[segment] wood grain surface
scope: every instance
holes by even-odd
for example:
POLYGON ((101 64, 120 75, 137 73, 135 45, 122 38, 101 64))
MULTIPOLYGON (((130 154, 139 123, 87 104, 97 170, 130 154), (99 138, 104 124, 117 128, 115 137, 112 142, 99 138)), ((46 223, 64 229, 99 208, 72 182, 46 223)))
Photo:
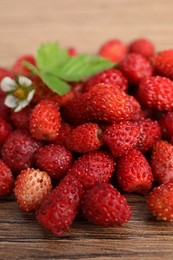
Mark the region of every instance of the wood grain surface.
MULTIPOLYGON (((89 0, 85 1, 79 0, 7 0, 0 0, 0 66, 10 66, 15 60, 19 56, 26 53, 34 53, 39 43, 55 40, 59 41, 63 46, 75 46, 79 52, 83 52, 87 51, 92 53, 96 52, 101 44, 108 39, 117 37, 123 40, 127 43, 136 37, 144 36, 150 38, 156 44, 157 50, 173 48, 173 0, 144 0, 89 0)), ((127 198, 132 207, 133 215, 131 221, 122 227, 114 228, 101 228, 90 224, 81 217, 77 219, 69 232, 59 238, 55 237, 38 225, 36 221, 33 213, 26 214, 21 212, 18 207, 13 196, 6 198, 0 199, 0 260, 19 259, 98 259, 102 260, 113 259, 134 259, 138 260, 153 259, 173 259, 173 224, 157 221, 156 222, 147 211, 144 197, 135 195, 128 195, 127 198)))

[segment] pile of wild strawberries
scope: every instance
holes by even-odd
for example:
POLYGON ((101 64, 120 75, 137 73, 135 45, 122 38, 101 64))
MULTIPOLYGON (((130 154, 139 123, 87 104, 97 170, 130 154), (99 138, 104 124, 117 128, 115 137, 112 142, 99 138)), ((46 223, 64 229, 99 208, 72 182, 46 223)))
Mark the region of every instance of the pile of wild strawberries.
MULTIPOLYGON (((23 211, 36 211, 36 217, 39 223, 57 235, 61 234, 68 230, 79 212, 91 223, 105 227, 121 225, 130 220, 131 211, 126 199, 120 192, 135 193, 144 195, 148 193, 146 202, 149 210, 157 219, 169 221, 173 221, 173 50, 167 50, 156 53, 153 45, 148 39, 138 39, 127 46, 119 40, 115 39, 105 43, 99 50, 99 55, 105 57, 118 64, 115 68, 103 71, 84 82, 71 83, 71 91, 63 96, 53 93, 39 78, 35 76, 23 65, 22 60, 28 60, 34 64, 35 58, 27 54, 18 59, 9 71, 4 68, 0 68, 0 82, 6 75, 12 78, 16 75, 26 76, 32 80, 35 90, 34 96, 30 104, 17 113, 4 104, 5 94, 1 89, 0 96, 0 142, 1 148, 0 171, 0 197, 10 194, 13 190, 19 206, 23 211)), ((69 55, 78 55, 75 49, 69 49, 69 55)))

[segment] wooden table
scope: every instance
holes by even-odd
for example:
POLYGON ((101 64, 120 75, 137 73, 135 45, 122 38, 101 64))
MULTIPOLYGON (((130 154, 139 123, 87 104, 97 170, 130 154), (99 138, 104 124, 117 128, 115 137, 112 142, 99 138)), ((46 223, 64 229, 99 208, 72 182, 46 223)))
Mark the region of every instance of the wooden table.
MULTIPOLYGON (((1 37, 0 46, 0 66, 10 66, 18 56, 27 53, 33 53, 40 43, 53 40, 57 40, 61 42, 62 46, 75 46, 80 52, 87 51, 94 53, 102 43, 108 39, 117 37, 122 39, 127 43, 136 37, 144 36, 153 40, 159 50, 173 47, 173 1, 169 0, 144 0, 89 0, 85 1, 79 0, 53 0, 49 1, 43 0, 17 0, 13 1, 7 0, 0 0, 0 33, 1 37)), ((104 260, 109 259, 134 259, 138 260, 153 259, 173 259, 173 224, 155 221, 146 209, 145 198, 135 195, 128 195, 127 198, 133 210, 133 215, 130 222, 119 228, 101 228, 90 224, 81 217, 78 218, 69 232, 59 238, 55 237, 38 225, 36 221, 33 213, 25 214, 20 211, 15 201, 13 196, 8 198, 0 199, 0 260, 19 259, 100 259, 104 260)))

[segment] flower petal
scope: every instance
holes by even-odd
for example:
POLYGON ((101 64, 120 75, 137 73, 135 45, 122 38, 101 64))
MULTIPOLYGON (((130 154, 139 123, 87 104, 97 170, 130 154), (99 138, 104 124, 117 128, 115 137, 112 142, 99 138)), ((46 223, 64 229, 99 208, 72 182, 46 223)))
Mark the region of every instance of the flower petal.
POLYGON ((19 102, 14 111, 14 112, 18 112, 28 105, 30 103, 26 100, 22 100, 24 101, 19 101, 19 102))
POLYGON ((28 104, 29 102, 30 104, 30 102, 32 99, 34 95, 35 91, 36 90, 31 90, 33 91, 30 91, 27 97, 28 104))
POLYGON ((4 103, 7 107, 14 108, 17 106, 17 99, 12 95, 7 95, 5 99, 4 103))
POLYGON ((5 92, 7 92, 15 90, 17 88, 17 84, 16 84, 15 80, 14 80, 9 77, 6 77, 2 79, 1 84, 1 89, 5 92))
POLYGON ((23 76, 19 76, 18 79, 19 84, 22 86, 26 87, 30 87, 32 85, 32 81, 28 78, 23 76))

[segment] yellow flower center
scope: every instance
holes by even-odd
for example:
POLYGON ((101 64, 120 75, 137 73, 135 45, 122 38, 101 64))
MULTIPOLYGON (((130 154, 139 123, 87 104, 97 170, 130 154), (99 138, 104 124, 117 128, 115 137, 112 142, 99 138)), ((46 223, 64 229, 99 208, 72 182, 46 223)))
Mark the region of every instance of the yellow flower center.
POLYGON ((22 100, 26 99, 28 95, 28 91, 26 87, 20 86, 18 86, 17 89, 15 89, 13 94, 15 98, 16 97, 18 99, 22 99, 22 100))

